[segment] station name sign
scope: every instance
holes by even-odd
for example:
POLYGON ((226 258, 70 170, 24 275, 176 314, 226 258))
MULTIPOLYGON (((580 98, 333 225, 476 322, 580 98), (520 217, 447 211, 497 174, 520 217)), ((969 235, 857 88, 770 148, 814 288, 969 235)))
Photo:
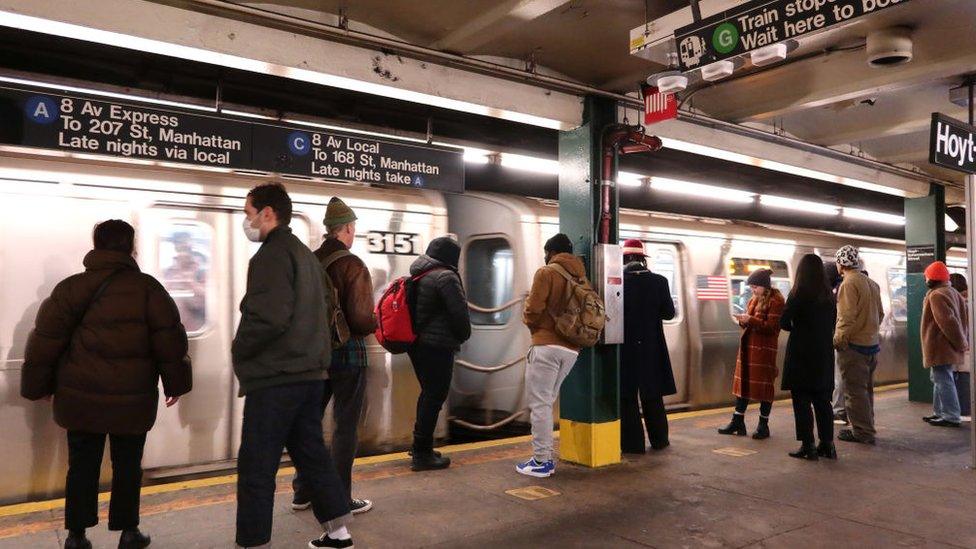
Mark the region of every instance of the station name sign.
POLYGON ((687 26, 675 30, 675 41, 678 49, 680 69, 687 72, 713 62, 735 57, 759 48, 822 31, 833 26, 894 6, 906 3, 910 0, 753 0, 687 26))
POLYGON ((930 163, 943 167, 969 174, 976 174, 976 127, 969 125, 940 113, 933 113, 930 140, 930 163))
POLYGON ((463 154, 462 150, 330 130, 320 130, 294 125, 255 122, 217 114, 198 114, 84 97, 51 93, 47 90, 0 88, 0 143, 81 153, 232 169, 284 174, 334 180, 459 192, 464 190, 463 154))

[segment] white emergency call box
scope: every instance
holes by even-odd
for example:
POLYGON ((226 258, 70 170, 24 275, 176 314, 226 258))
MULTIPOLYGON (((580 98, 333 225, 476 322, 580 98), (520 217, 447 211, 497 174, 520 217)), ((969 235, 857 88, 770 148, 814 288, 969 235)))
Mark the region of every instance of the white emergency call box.
POLYGON ((621 246, 612 244, 595 244, 594 249, 594 267, 593 278, 595 289, 604 301, 607 318, 605 328, 600 343, 605 344, 622 344, 624 340, 623 271, 623 262, 621 246))

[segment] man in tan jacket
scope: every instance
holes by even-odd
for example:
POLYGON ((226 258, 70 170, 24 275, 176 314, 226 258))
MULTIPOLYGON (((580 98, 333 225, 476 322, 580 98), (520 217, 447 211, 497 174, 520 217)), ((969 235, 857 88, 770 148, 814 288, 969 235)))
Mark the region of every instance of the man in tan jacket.
POLYGON ((837 358, 845 389, 846 409, 852 428, 839 431, 838 440, 869 444, 875 444, 873 389, 873 377, 877 364, 877 355, 880 351, 880 325, 884 317, 879 287, 860 271, 860 257, 857 248, 847 245, 836 252, 836 262, 843 278, 837 296, 837 321, 834 338, 834 347, 838 350, 837 358))
POLYGON ((533 441, 533 458, 516 466, 517 472, 534 477, 548 477, 554 473, 553 450, 553 405, 559 393, 560 386, 575 364, 580 349, 566 341, 556 332, 553 313, 558 314, 565 304, 567 285, 566 274, 586 284, 585 268, 580 258, 574 255, 572 243, 565 234, 559 233, 547 241, 544 248, 546 265, 536 272, 530 292, 524 306, 523 320, 533 336, 527 361, 526 386, 533 441))
POLYGON ((949 285, 950 274, 944 262, 936 261, 925 270, 926 283, 930 290, 925 296, 920 328, 923 359, 923 366, 930 369, 930 375, 933 382, 933 399, 934 415, 922 418, 933 426, 960 427, 960 401, 953 378, 954 365, 961 364, 969 347, 967 334, 968 316, 962 296, 949 285))

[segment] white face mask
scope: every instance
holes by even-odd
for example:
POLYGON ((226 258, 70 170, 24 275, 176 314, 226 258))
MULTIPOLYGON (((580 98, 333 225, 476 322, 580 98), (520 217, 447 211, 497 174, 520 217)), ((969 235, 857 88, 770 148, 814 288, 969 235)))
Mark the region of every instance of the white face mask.
POLYGON ((254 242, 261 242, 261 236, 260 229, 251 226, 249 219, 245 216, 243 220, 243 228, 245 235, 249 241, 254 242))

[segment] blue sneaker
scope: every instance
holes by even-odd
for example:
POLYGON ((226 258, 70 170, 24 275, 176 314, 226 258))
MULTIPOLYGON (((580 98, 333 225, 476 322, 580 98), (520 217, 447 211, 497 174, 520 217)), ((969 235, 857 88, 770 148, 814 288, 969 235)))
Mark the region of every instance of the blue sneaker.
POLYGON ((542 463, 533 458, 523 463, 517 464, 516 467, 517 472, 529 476, 543 478, 553 475, 555 471, 555 466, 552 460, 542 463))

